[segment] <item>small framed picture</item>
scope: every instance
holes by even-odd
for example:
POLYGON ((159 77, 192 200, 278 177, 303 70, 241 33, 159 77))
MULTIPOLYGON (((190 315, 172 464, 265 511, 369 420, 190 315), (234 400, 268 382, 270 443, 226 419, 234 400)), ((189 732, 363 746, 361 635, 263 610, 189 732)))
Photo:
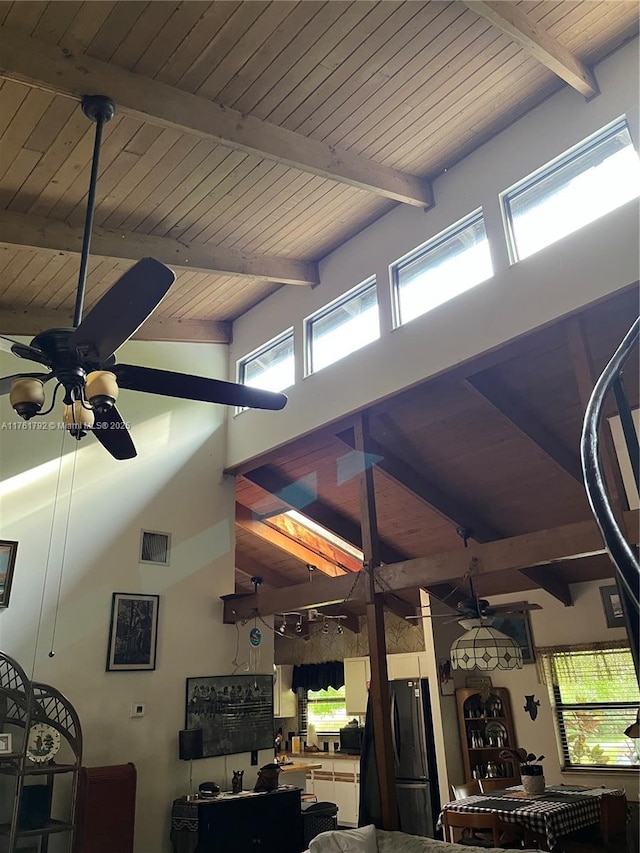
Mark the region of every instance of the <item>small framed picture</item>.
POLYGON ((0 735, 0 755, 12 753, 12 734, 2 732, 0 735))
POLYGON ((18 545, 17 541, 10 541, 0 540, 0 608, 4 608, 8 607, 12 581, 18 545))
POLYGON ((106 671, 129 671, 154 670, 156 666, 156 656, 159 596, 151 595, 120 593, 113 593, 106 671))
POLYGON ((625 623, 623 609, 618 587, 614 584, 609 586, 600 587, 600 591, 602 598, 605 615, 608 628, 624 627, 625 623))

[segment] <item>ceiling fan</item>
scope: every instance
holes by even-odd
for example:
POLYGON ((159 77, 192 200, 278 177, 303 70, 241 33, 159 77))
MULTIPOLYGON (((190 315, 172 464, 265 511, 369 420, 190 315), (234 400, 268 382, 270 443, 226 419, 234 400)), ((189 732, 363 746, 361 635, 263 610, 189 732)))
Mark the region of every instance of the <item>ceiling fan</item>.
POLYGON ((65 424, 77 440, 91 431, 115 459, 134 458, 137 454, 128 430, 115 405, 119 388, 178 398, 243 407, 281 410, 288 400, 285 395, 236 383, 141 366, 116 363, 115 353, 153 313, 175 280, 175 272, 154 258, 143 258, 120 277, 83 318, 83 307, 94 210, 99 158, 103 127, 115 114, 115 103, 107 97, 96 95, 83 97, 82 108, 87 118, 96 123, 96 129, 79 274, 72 328, 54 328, 38 333, 28 345, 0 336, 0 349, 46 367, 48 372, 23 372, 0 378, 0 394, 10 393, 11 404, 19 416, 26 420, 47 414, 53 409, 58 389, 64 388, 65 424), (52 406, 44 412, 44 383, 56 379, 52 406))

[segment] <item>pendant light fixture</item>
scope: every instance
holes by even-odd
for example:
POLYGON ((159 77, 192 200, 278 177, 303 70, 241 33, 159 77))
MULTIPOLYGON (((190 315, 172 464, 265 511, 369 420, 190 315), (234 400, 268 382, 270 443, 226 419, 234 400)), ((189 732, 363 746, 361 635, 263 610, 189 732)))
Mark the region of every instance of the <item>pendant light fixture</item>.
POLYGON ((523 665, 522 650, 512 638, 492 627, 493 620, 489 617, 483 617, 476 619, 461 620, 459 624, 466 629, 466 633, 453 642, 451 647, 450 656, 453 669, 471 670, 476 669, 486 671, 497 669, 520 669, 523 665))

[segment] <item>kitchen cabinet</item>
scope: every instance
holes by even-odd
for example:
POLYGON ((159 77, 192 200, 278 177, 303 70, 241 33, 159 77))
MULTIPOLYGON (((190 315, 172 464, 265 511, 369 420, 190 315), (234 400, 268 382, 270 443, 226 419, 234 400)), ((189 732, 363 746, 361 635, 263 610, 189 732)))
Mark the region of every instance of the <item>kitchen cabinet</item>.
POLYGON ((491 687, 482 692, 479 688, 461 688, 456 690, 456 697, 462 750, 466 781, 471 781, 475 770, 478 778, 487 776, 487 766, 490 761, 496 764, 498 774, 503 777, 519 777, 519 768, 514 760, 499 759, 499 753, 504 747, 517 748, 513 723, 509 691, 505 688, 491 687))
POLYGON ((319 802, 332 802, 338 806, 338 821, 340 825, 351 826, 357 826, 358 820, 359 786, 359 760, 356 756, 354 759, 346 759, 324 760, 320 762, 321 766, 307 773, 306 793, 313 793, 319 802))
POLYGON ((344 660, 345 690, 346 711, 349 716, 363 716, 366 712, 370 674, 370 662, 368 657, 362 657, 348 658, 344 660))
POLYGON ((274 717, 279 718, 286 718, 295 717, 297 713, 297 696, 291 691, 293 672, 293 665, 278 665, 275 667, 273 696, 274 706, 274 717))
POLYGON ((425 652, 412 652, 389 655, 387 657, 387 667, 389 680, 400 679, 422 678, 426 677, 427 667, 427 657, 425 652))

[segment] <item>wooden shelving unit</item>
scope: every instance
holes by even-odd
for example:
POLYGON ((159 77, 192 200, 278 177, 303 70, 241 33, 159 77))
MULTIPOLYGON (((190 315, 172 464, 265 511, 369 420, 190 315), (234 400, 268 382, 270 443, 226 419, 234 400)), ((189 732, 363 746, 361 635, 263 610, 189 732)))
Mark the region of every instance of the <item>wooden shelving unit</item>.
POLYGON ((510 695, 506 688, 492 687, 487 690, 476 688, 461 688, 456 690, 457 707, 466 781, 487 776, 487 764, 492 761, 496 766, 501 777, 520 777, 517 762, 499 758, 500 751, 506 747, 516 749, 516 743, 511 710, 510 695))
POLYGON ((82 734, 79 719, 73 707, 61 693, 51 686, 29 680, 20 665, 8 655, 0 652, 0 732, 11 734, 13 750, 9 753, 0 753, 0 775, 14 778, 12 801, 1 803, 3 813, 10 816, 10 820, 0 824, 0 836, 8 839, 6 851, 14 853, 21 838, 39 838, 38 853, 47 853, 49 835, 67 832, 71 833, 71 847, 75 830, 75 809, 78 777, 82 756, 82 734), (31 777, 38 779, 40 787, 49 787, 52 800, 55 780, 66 774, 72 774, 67 814, 60 820, 48 814, 41 820, 31 820, 28 811, 28 799, 25 795, 25 788, 33 787, 24 783, 31 777), (58 765, 54 758, 41 763, 34 763, 28 753, 29 732, 36 723, 46 724, 59 732, 62 740, 58 754, 64 761, 58 765))

